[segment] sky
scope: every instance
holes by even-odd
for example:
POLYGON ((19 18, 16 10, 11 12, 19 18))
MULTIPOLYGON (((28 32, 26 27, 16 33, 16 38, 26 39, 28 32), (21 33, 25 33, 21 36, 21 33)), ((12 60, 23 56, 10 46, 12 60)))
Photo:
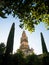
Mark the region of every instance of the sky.
MULTIPOLYGON (((7 40, 10 30, 11 26, 14 21, 15 25, 15 30, 14 41, 13 52, 16 52, 17 48, 18 50, 20 46, 20 39, 23 31, 24 30, 20 28, 19 25, 20 23, 19 18, 13 18, 12 15, 9 15, 8 18, 4 19, 0 17, 0 44, 2 42, 6 45, 7 44, 7 40)), ((26 33, 28 38, 29 44, 28 42, 29 47, 34 49, 34 53, 37 54, 41 54, 42 52, 41 39, 40 32, 42 32, 44 37, 45 41, 48 51, 49 51, 49 30, 46 30, 44 23, 41 23, 35 27, 35 32, 30 33, 29 31, 25 30, 26 33)))

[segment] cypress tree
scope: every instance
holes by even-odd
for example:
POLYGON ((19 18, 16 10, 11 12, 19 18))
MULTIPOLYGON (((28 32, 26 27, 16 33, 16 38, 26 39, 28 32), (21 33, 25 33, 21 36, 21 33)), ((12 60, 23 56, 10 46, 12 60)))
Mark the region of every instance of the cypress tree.
POLYGON ((7 54, 7 55, 11 53, 12 53, 13 49, 14 37, 15 25, 15 23, 13 23, 10 31, 9 34, 7 42, 6 50, 5 54, 7 54))
POLYGON ((41 33, 41 37, 42 49, 43 54, 44 53, 48 53, 48 52, 44 39, 42 32, 41 33))

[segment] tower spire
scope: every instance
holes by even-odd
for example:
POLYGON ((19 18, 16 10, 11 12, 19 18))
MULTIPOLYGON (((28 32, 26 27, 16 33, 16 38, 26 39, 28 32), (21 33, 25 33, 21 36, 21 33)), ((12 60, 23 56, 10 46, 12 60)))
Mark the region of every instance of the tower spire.
POLYGON ((21 39, 21 43, 24 41, 28 42, 28 39, 26 35, 25 31, 23 31, 21 39))

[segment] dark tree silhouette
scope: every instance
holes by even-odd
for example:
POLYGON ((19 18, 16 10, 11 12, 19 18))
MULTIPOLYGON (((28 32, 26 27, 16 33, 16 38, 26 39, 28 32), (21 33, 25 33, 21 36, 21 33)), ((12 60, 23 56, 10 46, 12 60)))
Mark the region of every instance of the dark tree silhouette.
POLYGON ((25 62, 26 62, 25 59, 21 53, 15 53, 13 57, 13 59, 14 65, 26 65, 25 62))
POLYGON ((38 56, 34 54, 28 56, 27 56, 26 60, 27 58, 26 65, 40 65, 40 62, 38 56))
POLYGON ((0 65, 2 64, 3 58, 4 53, 5 55, 5 50, 6 48, 4 43, 0 43, 0 65))
POLYGON ((43 53, 48 53, 48 51, 44 40, 43 35, 41 32, 41 38, 42 50, 43 53))
POLYGON ((4 53, 2 65, 5 64, 3 65, 7 65, 12 64, 10 63, 12 59, 11 60, 12 57, 11 56, 13 49, 14 37, 15 25, 15 23, 13 23, 10 31, 9 34, 7 42, 5 54, 4 53))
POLYGON ((9 34, 7 42, 6 50, 5 54, 7 54, 7 55, 11 53, 12 53, 13 49, 14 37, 15 25, 14 23, 13 23, 9 34))
POLYGON ((4 54, 5 52, 5 44, 4 43, 0 43, 0 55, 4 54))

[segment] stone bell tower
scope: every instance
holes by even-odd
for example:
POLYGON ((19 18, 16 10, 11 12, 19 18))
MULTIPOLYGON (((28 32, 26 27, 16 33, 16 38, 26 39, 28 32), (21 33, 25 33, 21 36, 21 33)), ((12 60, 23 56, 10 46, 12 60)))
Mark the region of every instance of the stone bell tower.
POLYGON ((29 49, 28 40, 28 39, 26 35, 25 31, 23 31, 22 36, 20 42, 21 46, 20 44, 20 48, 21 50, 28 49, 29 49))
POLYGON ((20 46, 19 50, 21 50, 25 55, 26 56, 30 54, 34 53, 32 47, 30 50, 28 43, 28 38, 25 32, 26 31, 23 31, 20 41, 20 46))

